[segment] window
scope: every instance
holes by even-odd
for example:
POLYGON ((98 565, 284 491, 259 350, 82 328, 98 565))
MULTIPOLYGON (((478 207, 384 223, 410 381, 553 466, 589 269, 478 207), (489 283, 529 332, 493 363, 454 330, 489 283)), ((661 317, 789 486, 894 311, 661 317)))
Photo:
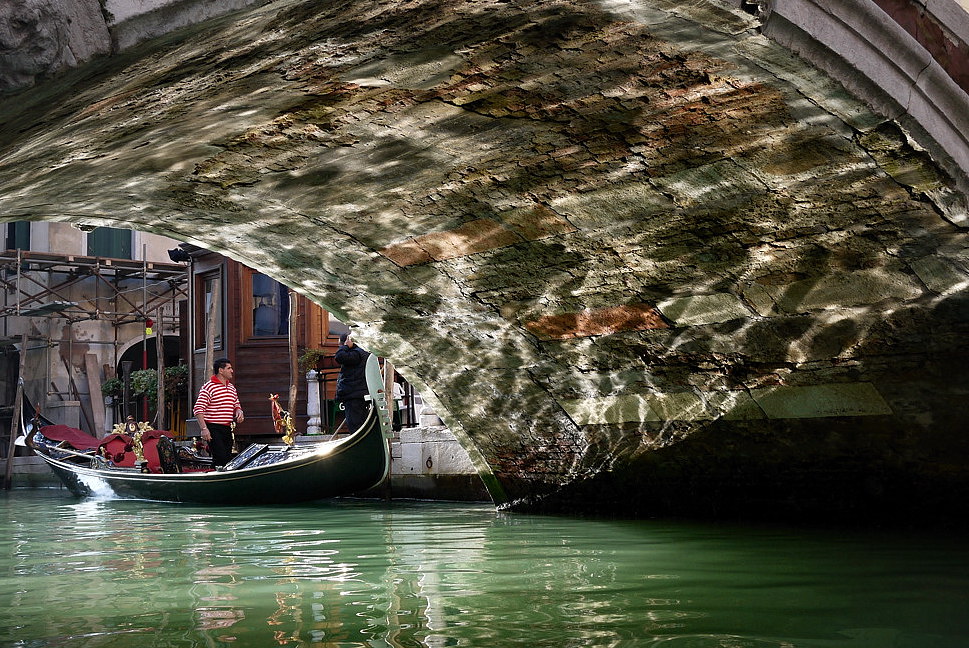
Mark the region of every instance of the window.
POLYGON ((221 274, 217 271, 197 276, 197 307, 198 318, 196 348, 202 349, 206 348, 206 338, 208 333, 209 317, 214 307, 214 328, 213 349, 221 349, 223 342, 223 321, 221 305, 222 301, 222 290, 217 287, 221 278, 221 274))
POLYGON ((332 338, 339 338, 343 335, 349 333, 349 327, 344 323, 334 317, 329 317, 328 328, 328 336, 332 338))
POLYGON ((251 311, 252 337, 268 337, 289 336, 289 292, 287 287, 265 275, 254 272, 251 276, 251 311))
POLYGON ((94 256, 124 259, 132 259, 132 230, 103 227, 99 227, 88 234, 87 249, 88 256, 94 256))
POLYGON ((5 242, 5 249, 11 250, 15 249, 26 250, 30 250, 30 222, 26 221, 17 221, 7 224, 5 242))

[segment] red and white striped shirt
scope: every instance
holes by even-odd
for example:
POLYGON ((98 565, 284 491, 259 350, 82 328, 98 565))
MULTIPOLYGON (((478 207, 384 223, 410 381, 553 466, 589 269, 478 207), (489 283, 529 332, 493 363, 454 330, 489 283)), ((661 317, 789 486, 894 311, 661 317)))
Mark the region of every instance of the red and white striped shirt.
POLYGON ((243 413, 236 389, 232 383, 223 383, 214 375, 210 380, 201 388, 193 410, 196 417, 201 415, 206 423, 229 425, 234 422, 237 413, 243 413))

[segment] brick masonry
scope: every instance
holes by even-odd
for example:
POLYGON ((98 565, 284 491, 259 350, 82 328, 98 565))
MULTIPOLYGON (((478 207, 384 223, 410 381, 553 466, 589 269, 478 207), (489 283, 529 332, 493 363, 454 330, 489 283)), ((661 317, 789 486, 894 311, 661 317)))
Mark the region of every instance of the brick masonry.
POLYGON ((941 514, 923 503, 944 494, 969 503, 969 444, 960 429, 967 417, 969 314, 963 196, 897 124, 874 115, 818 71, 759 35, 755 18, 712 2, 642 1, 614 14, 583 2, 364 1, 330 6, 304 0, 281 0, 153 41, 0 103, 0 208, 5 218, 63 219, 152 230, 218 250, 285 281, 354 325, 363 344, 388 357, 425 394, 466 448, 496 501, 503 506, 642 514, 782 515, 941 514))

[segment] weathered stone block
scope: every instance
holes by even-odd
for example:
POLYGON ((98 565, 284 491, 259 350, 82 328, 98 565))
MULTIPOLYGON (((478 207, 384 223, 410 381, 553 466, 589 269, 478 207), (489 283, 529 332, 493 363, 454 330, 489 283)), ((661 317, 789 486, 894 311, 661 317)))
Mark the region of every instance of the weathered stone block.
POLYGON ((910 262, 911 267, 926 286, 932 291, 941 295, 945 295, 953 292, 965 290, 969 282, 969 277, 964 273, 956 269, 953 265, 941 258, 933 256, 920 259, 910 262))
POLYGON ((765 414, 747 391, 723 391, 706 393, 707 401, 712 409, 719 413, 726 420, 755 420, 765 418, 765 414))
POLYGON ((561 405, 573 420, 579 425, 600 425, 617 424, 632 421, 657 421, 661 420, 658 414, 653 410, 647 397, 636 395, 628 395, 561 401, 561 405))
POLYGON ((771 419, 891 415, 892 410, 874 386, 868 382, 794 387, 790 386, 779 386, 754 390, 750 393, 756 402, 771 419))
POLYGON ((690 326, 715 323, 750 317, 751 313, 739 300, 735 295, 724 293, 709 295, 696 295, 666 300, 658 303, 657 308, 668 319, 672 321, 674 326, 690 326))
POLYGON ((872 269, 847 273, 839 272, 800 281, 781 287, 767 287, 782 313, 798 313, 812 310, 875 304, 887 300, 905 300, 917 298, 923 292, 909 275, 887 269, 872 269))

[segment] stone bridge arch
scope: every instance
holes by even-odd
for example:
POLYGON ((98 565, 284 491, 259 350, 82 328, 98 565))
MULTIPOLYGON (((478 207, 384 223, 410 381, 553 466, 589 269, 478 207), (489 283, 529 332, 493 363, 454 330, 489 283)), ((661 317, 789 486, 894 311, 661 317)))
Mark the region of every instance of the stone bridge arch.
POLYGON ((224 253, 285 282, 355 326, 366 346, 387 357, 436 404, 445 421, 467 443, 497 503, 508 507, 610 511, 626 514, 937 514, 926 502, 967 502, 966 363, 969 327, 964 198, 951 178, 893 120, 877 116, 824 75, 757 33, 756 18, 711 2, 473 2, 445 0, 321 4, 304 0, 280 0, 174 33, 78 69, 0 102, 0 217, 125 226, 168 235, 224 253))

